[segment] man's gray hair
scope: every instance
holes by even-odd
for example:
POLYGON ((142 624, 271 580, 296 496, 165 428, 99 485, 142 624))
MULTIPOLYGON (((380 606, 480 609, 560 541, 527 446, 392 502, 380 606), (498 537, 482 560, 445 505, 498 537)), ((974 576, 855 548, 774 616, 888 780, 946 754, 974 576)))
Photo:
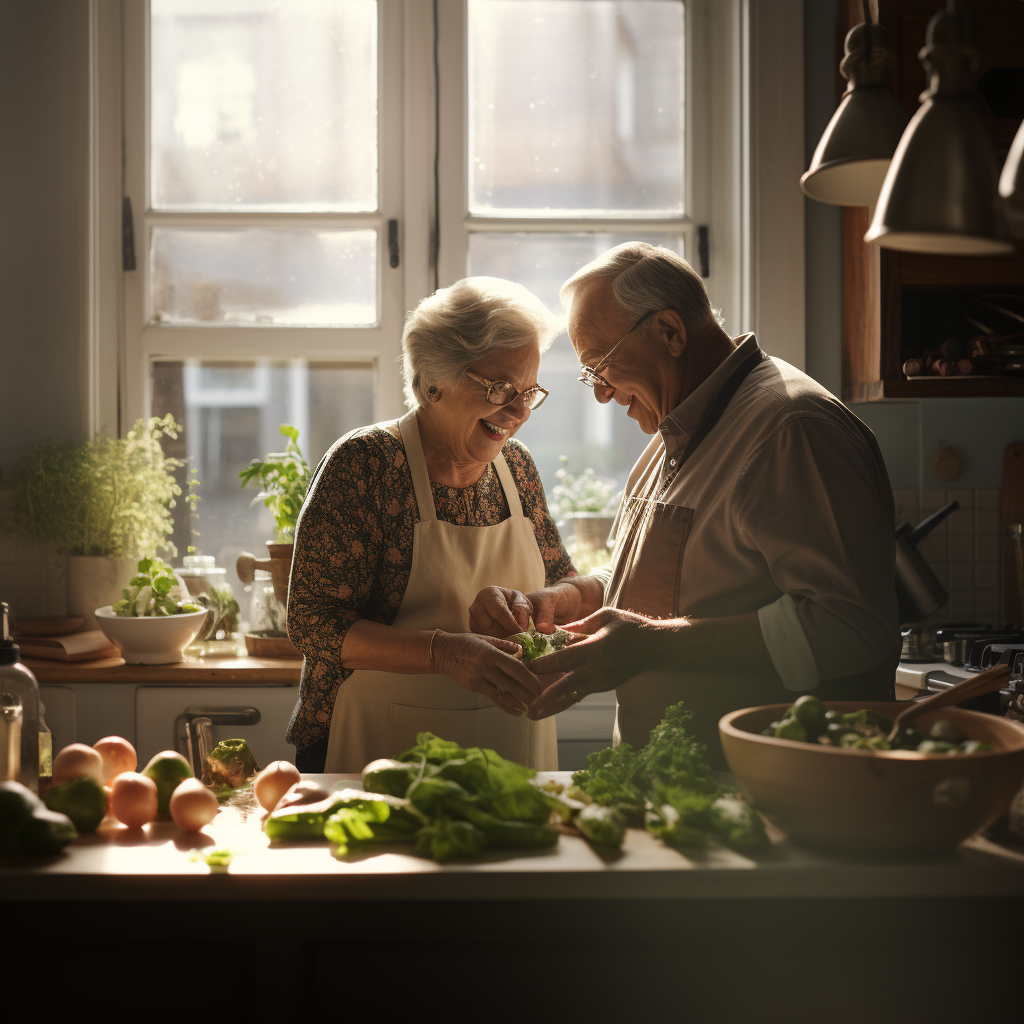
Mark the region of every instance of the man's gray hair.
POLYGON ((612 295, 631 321, 635 321, 647 313, 671 307, 678 311, 687 327, 697 329, 713 324, 723 326, 724 320, 720 311, 713 309, 701 278, 683 258, 668 248, 635 241, 614 247, 573 275, 560 289, 560 298, 567 309, 574 292, 580 285, 597 278, 612 279, 612 295))
POLYGON ((503 279, 481 276, 463 279, 427 297, 407 316, 402 339, 406 403, 412 409, 427 400, 427 389, 432 386, 442 389, 456 387, 467 369, 496 350, 521 348, 537 343, 542 353, 549 347, 563 326, 561 320, 553 315, 539 299, 523 286, 503 279))

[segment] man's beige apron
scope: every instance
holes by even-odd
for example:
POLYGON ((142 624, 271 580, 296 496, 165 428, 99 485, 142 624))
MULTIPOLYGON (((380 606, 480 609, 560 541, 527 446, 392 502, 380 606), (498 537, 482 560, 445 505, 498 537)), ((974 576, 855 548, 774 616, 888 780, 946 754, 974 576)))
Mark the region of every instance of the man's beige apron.
MULTIPOLYGON (((372 759, 394 756, 414 745, 417 732, 429 731, 465 746, 484 746, 497 750, 502 756, 540 770, 557 770, 556 728, 553 718, 538 722, 509 715, 485 696, 467 690, 444 674, 417 675, 358 669, 341 684, 334 704, 325 770, 329 772, 359 772, 372 759)), ((545 586, 545 567, 531 525, 524 516, 517 488, 501 453, 493 463, 508 503, 511 516, 498 525, 482 527, 457 526, 437 518, 414 409, 398 420, 420 516, 414 528, 411 575, 394 626, 411 630, 441 629, 453 633, 469 632, 469 609, 480 589, 493 584, 529 592, 545 586)))
MULTIPOLYGON (((619 512, 612 572, 605 604, 659 619, 686 615, 690 609, 682 607, 683 557, 695 509, 658 500, 664 489, 664 453, 652 462, 619 512)), ((634 676, 616 690, 617 710, 614 738, 639 747, 647 742, 650 731, 661 721, 666 707, 682 700, 694 716, 689 731, 707 746, 712 767, 726 767, 720 759, 717 722, 728 710, 793 699, 777 680, 748 672, 712 671, 694 672, 681 665, 679 671, 647 671, 634 676)), ((762 356, 760 352, 745 362, 727 383, 708 417, 697 428, 705 433, 713 427, 734 391, 762 356)))

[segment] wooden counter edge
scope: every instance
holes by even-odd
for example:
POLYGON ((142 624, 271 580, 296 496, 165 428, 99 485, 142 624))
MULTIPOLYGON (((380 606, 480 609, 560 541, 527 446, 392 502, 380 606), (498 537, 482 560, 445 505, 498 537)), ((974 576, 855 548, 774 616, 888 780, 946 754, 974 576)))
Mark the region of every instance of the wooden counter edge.
POLYGON ((302 665, 300 659, 281 659, 244 657, 188 659, 182 662, 164 665, 127 665, 120 657, 84 663, 72 663, 36 658, 24 659, 23 664, 32 671, 40 685, 79 683, 122 683, 138 685, 179 685, 240 683, 247 685, 297 685, 302 665))

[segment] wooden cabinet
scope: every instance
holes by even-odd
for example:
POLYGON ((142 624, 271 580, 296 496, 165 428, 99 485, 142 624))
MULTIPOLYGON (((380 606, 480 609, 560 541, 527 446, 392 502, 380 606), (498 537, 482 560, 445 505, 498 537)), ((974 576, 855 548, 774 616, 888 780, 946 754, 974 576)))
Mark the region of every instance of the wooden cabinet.
MULTIPOLYGON (((906 359, 953 337, 965 342, 982 332, 976 323, 989 315, 998 333, 1009 333, 1013 319, 990 311, 987 297, 997 293, 1013 297, 999 301, 1024 315, 1024 246, 1004 257, 947 257, 894 252, 863 243, 871 212, 866 208, 843 208, 842 219, 843 309, 843 399, 854 403, 889 398, 996 396, 1024 396, 1024 376, 907 377, 901 370, 906 359)), ((967 0, 978 27, 981 80, 985 113, 1000 168, 1024 113, 1024 4, 1017 0, 967 0)), ((942 0, 872 0, 872 11, 891 36, 897 64, 891 73, 891 85, 909 114, 916 110, 926 84, 924 69, 917 56, 923 46, 929 20, 943 5, 942 0)), ((860 0, 843 0, 842 33, 863 19, 860 0)))

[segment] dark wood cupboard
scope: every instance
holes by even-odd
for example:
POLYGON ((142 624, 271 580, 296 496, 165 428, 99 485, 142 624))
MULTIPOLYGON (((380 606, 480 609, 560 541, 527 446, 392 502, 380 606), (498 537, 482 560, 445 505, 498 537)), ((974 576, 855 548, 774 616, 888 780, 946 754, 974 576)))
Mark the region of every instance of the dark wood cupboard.
MULTIPOLYGON (((844 207, 842 215, 843 315, 843 398, 851 403, 893 398, 997 396, 1024 396, 1024 375, 907 376, 903 371, 904 361, 953 337, 965 343, 983 332, 978 322, 1001 334, 1017 331, 1024 336, 1024 245, 1006 256, 994 257, 920 255, 881 249, 862 240, 869 224, 869 209, 844 207)), ((984 99, 984 110, 1000 168, 1024 113, 1024 4, 1019 0, 967 0, 978 30, 980 88, 984 99)), ((873 14, 889 33, 897 58, 889 79, 901 103, 912 114, 927 83, 919 56, 931 16, 944 5, 942 0, 871 0, 873 14)), ((843 0, 840 36, 863 19, 860 0, 843 0)))

